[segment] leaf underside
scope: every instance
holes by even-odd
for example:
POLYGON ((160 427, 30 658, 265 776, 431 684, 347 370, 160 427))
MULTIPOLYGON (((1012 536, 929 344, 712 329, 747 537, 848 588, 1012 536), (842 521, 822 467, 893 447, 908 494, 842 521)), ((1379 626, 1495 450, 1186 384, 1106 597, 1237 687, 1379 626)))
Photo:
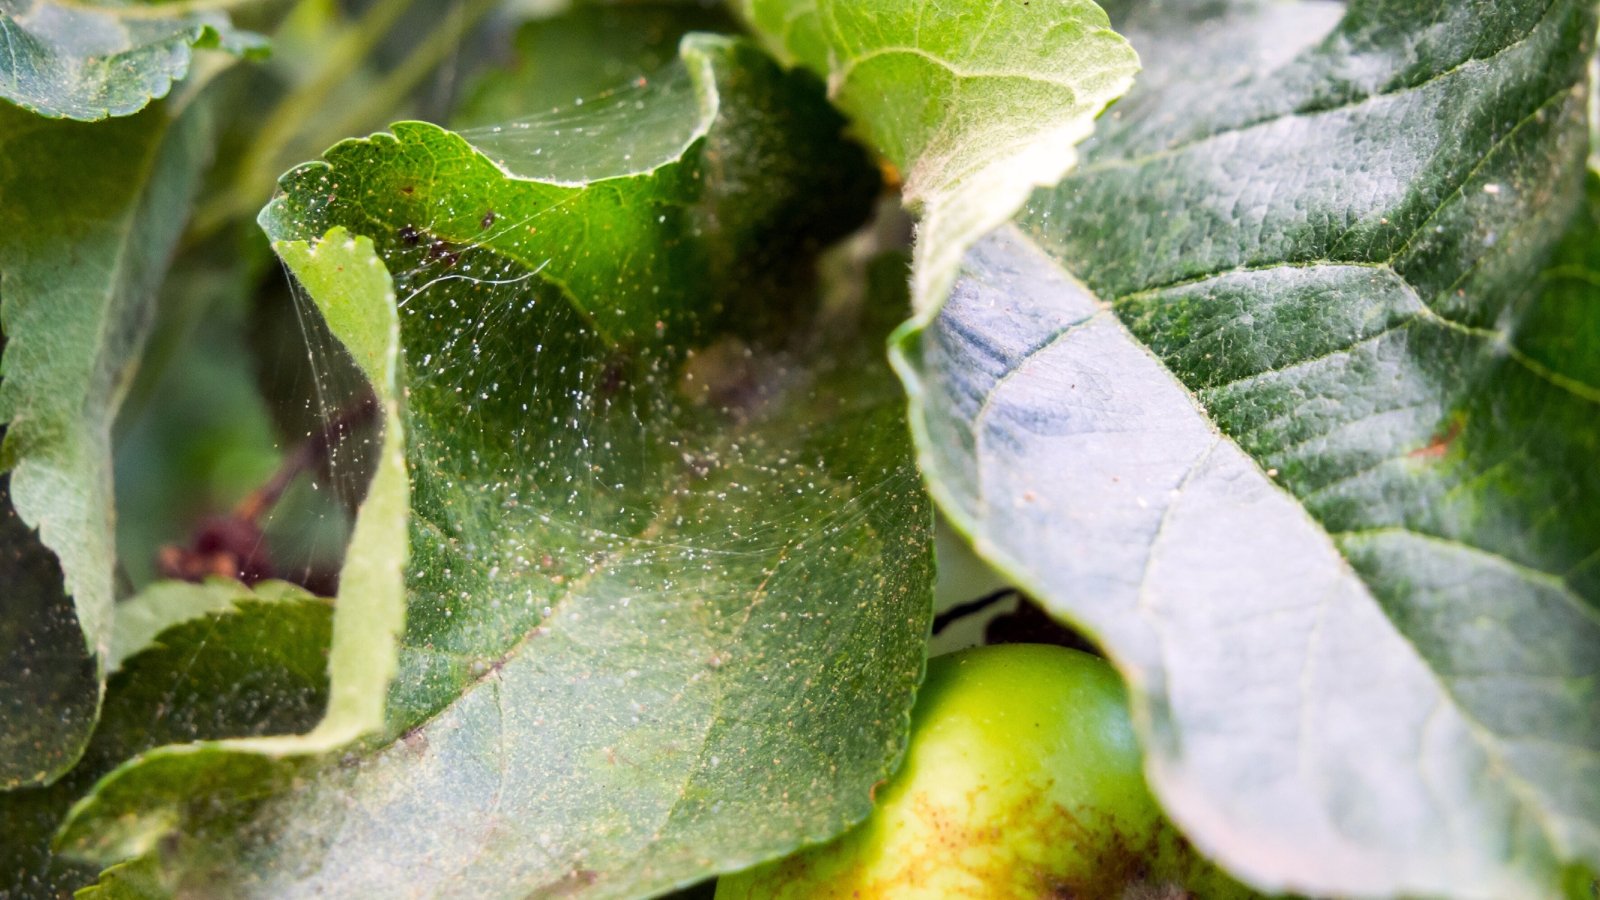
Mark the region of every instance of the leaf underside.
POLYGON ((1544 897, 1587 884, 1577 870, 1600 868, 1600 467, 1600 307, 1594 291, 1595 206, 1584 203, 1586 72, 1596 26, 1590 2, 1244 5, 1212 15, 1135 4, 1122 29, 1150 65, 1138 88, 1101 125, 1078 170, 970 256, 950 302, 925 329, 906 332, 897 351, 914 398, 913 424, 936 496, 981 551, 1056 611, 1096 633, 1131 682, 1156 791, 1197 844, 1259 887, 1331 894, 1544 897))
POLYGON ((69 767, 83 748, 98 708, 109 640, 114 568, 110 430, 153 313, 153 297, 183 220, 172 211, 188 208, 210 142, 207 111, 195 103, 175 119, 165 107, 99 126, 44 119, 10 107, 0 107, 0 328, 5 339, 0 364, 0 421, 5 431, 0 460, 6 483, 0 551, 12 568, 0 606, 7 624, 0 640, 0 787, 49 781, 69 767))
MULTIPOLYGON (((743 43, 693 35, 683 43, 684 67, 579 116, 462 136, 416 122, 329 150, 325 161, 292 172, 261 220, 319 305, 346 284, 336 266, 319 268, 304 255, 350 231, 373 243, 397 285, 412 501, 407 626, 383 734, 336 759, 297 768, 292 789, 219 812, 201 793, 173 804, 181 825, 163 867, 183 887, 268 897, 322 890, 371 895, 640 895, 743 867, 837 833, 870 809, 869 792, 898 756, 929 623, 931 513, 916 476, 897 387, 881 356, 882 335, 845 310, 817 311, 809 297, 809 253, 863 219, 875 174, 809 80, 786 75, 743 43)), ((151 794, 122 789, 114 776, 77 810, 62 839, 69 852, 105 863, 152 845, 153 814, 131 833, 127 815, 151 794)))
POLYGON ((90 121, 130 115, 167 94, 189 71, 194 47, 220 47, 233 52, 257 52, 262 47, 258 37, 233 30, 223 14, 211 12, 168 12, 158 4, 105 5, 101 7, 39 0, 0 0, 0 45, 7 51, 0 55, 0 97, 43 116, 90 121))

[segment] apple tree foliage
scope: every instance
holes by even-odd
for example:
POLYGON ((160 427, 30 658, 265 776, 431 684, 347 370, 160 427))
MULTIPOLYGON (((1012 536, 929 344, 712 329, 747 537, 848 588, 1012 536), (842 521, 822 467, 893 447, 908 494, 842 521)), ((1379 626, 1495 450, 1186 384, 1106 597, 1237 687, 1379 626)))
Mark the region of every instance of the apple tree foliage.
POLYGON ((1594 0, 1116 0, 739 0, 724 7, 671 3, 0 0, 0 892, 0 896, 655 896, 774 860, 849 830, 902 760, 933 613, 935 511, 1003 576, 1097 643, 1125 681, 1152 794, 1195 847, 1257 891, 1350 896, 1586 897, 1600 868, 1600 229, 1594 0))

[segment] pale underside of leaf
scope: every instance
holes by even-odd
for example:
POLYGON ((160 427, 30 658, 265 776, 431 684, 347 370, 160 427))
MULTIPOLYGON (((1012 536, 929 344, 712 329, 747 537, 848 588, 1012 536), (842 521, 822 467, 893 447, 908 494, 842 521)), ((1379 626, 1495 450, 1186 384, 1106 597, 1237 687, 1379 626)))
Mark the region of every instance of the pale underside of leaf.
POLYGON ((1332 37, 1308 46, 1335 9, 1320 5, 1239 12, 1214 21, 1148 16, 1127 32, 1153 66, 1060 190, 1040 194, 1018 232, 1002 232, 971 256, 951 302, 925 330, 904 333, 896 360, 913 394, 922 460, 938 498, 981 550, 1059 613, 1097 633, 1129 678, 1147 743, 1153 786, 1196 843, 1263 888, 1364 895, 1543 896, 1577 888, 1572 866, 1600 867, 1600 615, 1596 609, 1598 385, 1582 335, 1597 333, 1593 295, 1547 296, 1539 270, 1573 215, 1585 154, 1583 74, 1595 27, 1589 4, 1555 2, 1451 10, 1416 40, 1410 11, 1360 9, 1332 37), (1237 85, 1223 92, 1200 73, 1222 73, 1237 85), (1353 45, 1369 48, 1361 66, 1340 57, 1353 45))
MULTIPOLYGON (((943 505, 970 532, 980 553, 1015 575, 1037 596, 1072 598, 1058 607, 1112 648, 1140 706, 1152 778, 1169 810, 1206 849, 1222 859, 1272 859, 1274 867, 1249 874, 1276 885, 1334 884, 1355 895, 1385 894, 1393 880, 1423 884, 1441 860, 1484 896, 1535 896, 1537 882, 1517 869, 1551 865, 1551 849, 1534 816, 1549 799, 1497 774, 1518 749, 1514 735, 1493 736, 1469 716, 1390 620, 1320 525, 1208 419, 1194 398, 1116 319, 1021 235, 1003 230, 974 251, 955 293, 924 341, 919 367, 944 371, 949 357, 974 371, 917 393, 918 406, 950 405, 953 415, 923 420, 923 461, 943 505), (1379 866, 1361 834, 1381 826, 1395 849, 1379 866), (1465 809, 1438 801, 1436 791, 1473 797, 1465 809), (1014 329, 1019 318, 1038 328, 1014 329)), ((1463 580, 1518 577, 1514 566, 1463 548, 1457 560, 1463 580)), ((1594 620, 1569 612, 1552 596, 1573 653, 1598 636, 1594 620)))
POLYGON ((0 724, 0 784, 48 781, 76 759, 93 724, 110 637, 114 566, 110 431, 151 319, 156 288, 181 227, 182 215, 199 180, 209 141, 208 111, 198 102, 181 113, 164 107, 99 128, 80 123, 47 120, 9 107, 0 110, 0 324, 6 341, 0 363, 0 422, 6 426, 0 468, 8 471, 8 495, 17 525, 3 549, 14 562, 43 555, 56 558, 7 586, 8 618, 16 632, 1 651, 5 695, 19 703, 0 724), (76 615, 78 634, 63 645, 64 628, 27 632, 34 619, 23 610, 45 608, 38 622, 76 615), (69 669, 82 675, 72 689, 44 687, 69 669))
POLYGON ((90 121, 136 113, 153 100, 167 96, 173 84, 188 75, 195 46, 219 46, 238 53, 260 49, 259 38, 232 30, 224 14, 209 12, 166 12, 158 4, 96 7, 91 5, 40 0, 0 0, 0 97, 43 116, 90 121))

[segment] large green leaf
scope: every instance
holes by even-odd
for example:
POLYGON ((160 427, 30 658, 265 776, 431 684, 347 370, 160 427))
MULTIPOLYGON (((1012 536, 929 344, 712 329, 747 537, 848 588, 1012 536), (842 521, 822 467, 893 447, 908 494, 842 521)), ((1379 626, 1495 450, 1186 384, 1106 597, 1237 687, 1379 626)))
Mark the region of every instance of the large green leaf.
POLYGON ((181 755, 136 763, 101 783, 62 836, 67 849, 103 862, 142 854, 170 824, 183 826, 167 868, 197 893, 220 891, 206 860, 232 859, 231 892, 264 896, 306 893, 503 896, 647 894, 770 858, 835 834, 870 810, 870 790, 899 755, 930 618, 931 510, 918 484, 897 386, 879 351, 893 309, 862 322, 862 309, 814 308, 809 251, 861 222, 874 195, 875 174, 808 77, 787 75, 747 44, 697 35, 683 43, 684 67, 622 103, 533 128, 456 134, 417 122, 330 150, 325 161, 292 172, 262 221, 319 307, 372 263, 311 249, 327 227, 348 228, 370 238, 396 276, 405 359, 406 429, 413 490, 408 625, 384 737, 296 773, 293 790, 223 814, 202 790, 165 801, 163 786, 183 779, 181 755))
POLYGON ((1590 265, 1597 241, 1592 207, 1570 225, 1584 196, 1586 69, 1597 25, 1588 0, 1489 3, 1248 5, 1210 17, 1155 4, 1130 16, 1126 32, 1151 68, 1085 150, 1083 167, 970 257, 949 306, 899 343, 925 468, 942 503, 985 556, 1104 643, 1132 685, 1155 789, 1198 844, 1259 886, 1330 894, 1538 897, 1588 890, 1580 869, 1600 867, 1600 306, 1590 265))
POLYGON ((0 54, 0 97, 45 116, 90 121, 136 113, 152 100, 167 96, 173 84, 188 74, 194 47, 218 47, 234 52, 258 52, 262 47, 259 37, 232 29, 222 13, 187 10, 194 4, 129 2, 80 3, 51 0, 0 0, 0 42, 7 52, 0 54))
POLYGON ((112 612, 114 555, 110 444, 112 424, 152 315, 155 293, 209 151, 209 129, 205 106, 196 102, 181 114, 163 105, 138 116, 99 125, 47 120, 10 107, 0 107, 0 326, 5 342, 0 368, 0 421, 5 427, 0 472, 10 472, 0 555, 8 569, 0 616, 0 787, 51 780, 81 753, 98 708, 112 612))
POLYGON ((326 650, 330 637, 331 611, 326 601, 285 596, 265 604, 241 586, 216 584, 202 588, 222 603, 211 614, 198 617, 163 632, 159 640, 134 656, 108 682, 104 718, 80 764, 56 784, 0 794, 0 895, 15 900, 57 898, 94 881, 96 870, 58 858, 51 853, 51 838, 73 804, 100 777, 131 755, 168 743, 290 731, 312 727, 326 707, 326 650))
POLYGON ((1096 115, 1127 90, 1139 65, 1134 51, 1108 24, 1105 13, 1091 0, 1036 0, 1032 2, 916 2, 897 0, 740 0, 737 7, 780 59, 806 67, 827 79, 830 98, 851 117, 858 131, 903 174, 902 199, 919 218, 912 277, 914 306, 929 311, 945 297, 967 247, 1015 214, 1035 187, 1055 184, 1077 161, 1073 146, 1090 134, 1096 115))

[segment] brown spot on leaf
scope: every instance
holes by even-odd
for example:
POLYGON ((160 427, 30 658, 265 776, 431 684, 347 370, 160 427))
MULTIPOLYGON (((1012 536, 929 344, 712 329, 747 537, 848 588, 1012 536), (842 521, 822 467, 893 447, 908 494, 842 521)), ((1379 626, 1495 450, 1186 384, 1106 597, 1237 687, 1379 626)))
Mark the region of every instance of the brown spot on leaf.
POLYGON ((1463 420, 1457 419, 1452 421, 1444 432, 1437 434, 1429 444, 1421 448, 1416 449, 1407 454, 1409 458, 1418 459, 1435 460, 1443 457, 1460 434, 1463 428, 1463 420))
POLYGON ((420 725, 404 733, 401 738, 402 746, 408 751, 415 755, 420 756, 427 752, 429 744, 428 738, 420 725))

